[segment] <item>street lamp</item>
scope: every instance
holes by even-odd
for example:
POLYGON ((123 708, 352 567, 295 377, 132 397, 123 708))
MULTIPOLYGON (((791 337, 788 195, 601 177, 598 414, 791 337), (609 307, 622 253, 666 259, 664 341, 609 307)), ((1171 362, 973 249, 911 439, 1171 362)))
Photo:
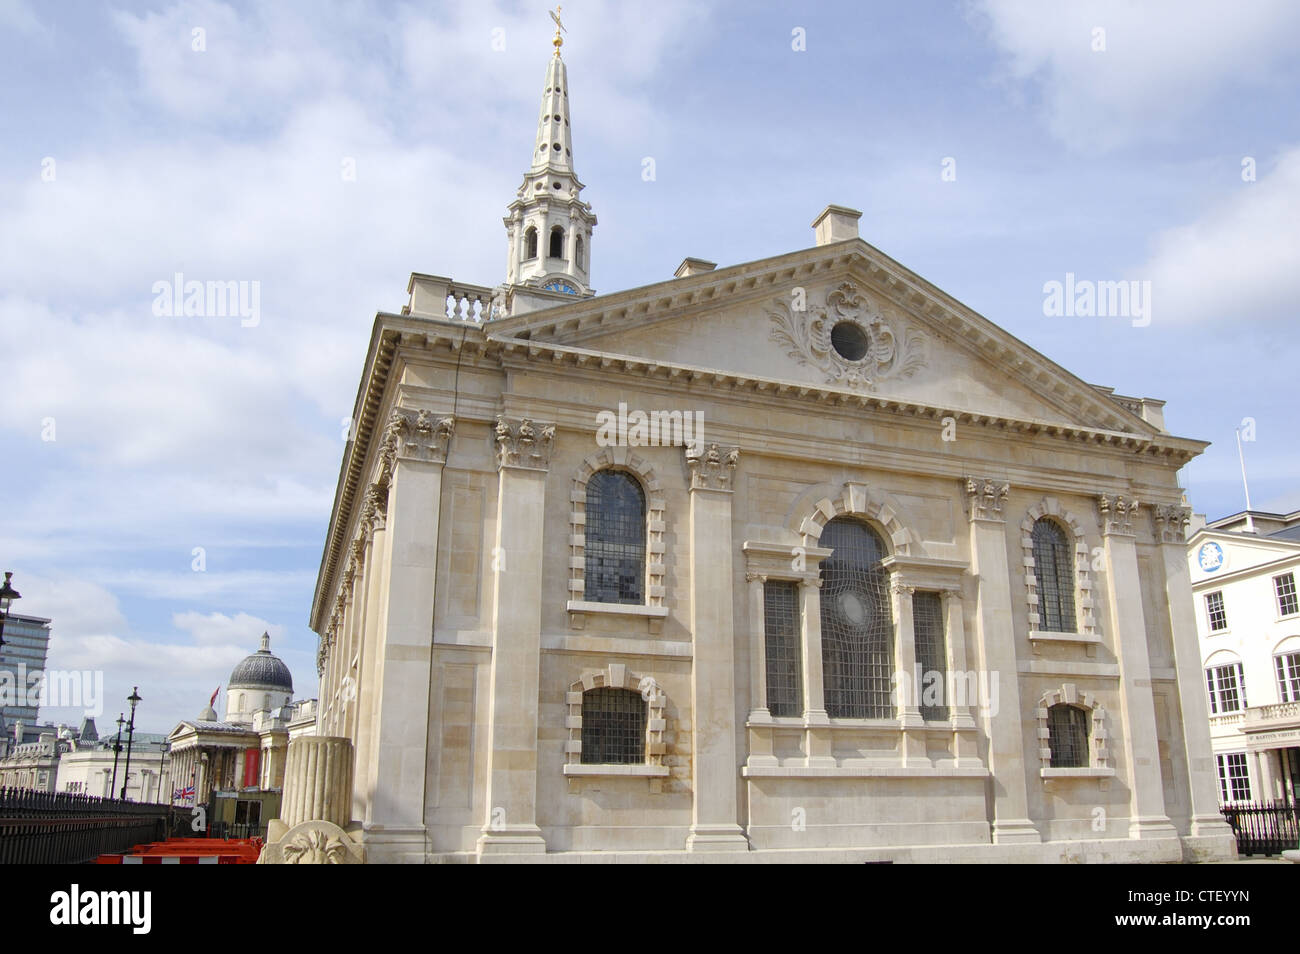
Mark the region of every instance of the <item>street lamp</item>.
POLYGON ((126 763, 125 768, 124 783, 121 790, 121 799, 125 801, 127 797, 127 790, 129 782, 129 770, 132 744, 133 740, 134 718, 136 707, 142 699, 138 694, 138 686, 133 688, 133 694, 126 699, 130 704, 132 714, 128 724, 128 739, 126 763))
MULTIPOLYGON (((11 585, 12 572, 4 571, 4 583, 0 587, 0 653, 2 653, 4 644, 3 634, 5 621, 13 601, 22 597, 11 585)), ((6 739, 5 752, 7 753, 10 746, 6 739)), ((15 688, 17 685, 17 670, 15 670, 15 688)), ((0 704, 0 711, 3 711, 3 704, 0 704)))
POLYGON ((120 742, 122 728, 126 721, 122 713, 119 713, 119 717, 116 721, 117 727, 117 732, 115 742, 113 749, 114 753, 114 764, 112 780, 109 791, 109 796, 111 799, 113 791, 116 791, 116 780, 118 761, 122 748, 120 742))

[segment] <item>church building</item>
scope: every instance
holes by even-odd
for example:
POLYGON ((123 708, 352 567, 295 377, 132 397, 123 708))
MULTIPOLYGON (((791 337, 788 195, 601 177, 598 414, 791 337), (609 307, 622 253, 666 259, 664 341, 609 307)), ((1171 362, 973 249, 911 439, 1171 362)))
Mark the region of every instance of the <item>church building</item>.
POLYGON ((352 811, 369 861, 631 860, 1151 862, 1232 858, 1236 848, 1218 805, 1177 472, 1208 445, 1167 432, 1160 402, 1087 384, 861 239, 858 211, 831 204, 814 218, 812 247, 726 267, 689 256, 664 282, 596 295, 595 215, 575 171, 569 82, 557 29, 530 162, 504 220, 508 254, 504 283, 486 287, 416 272, 400 314, 380 312, 373 323, 311 611, 321 679, 317 734, 350 738, 355 756, 352 811))

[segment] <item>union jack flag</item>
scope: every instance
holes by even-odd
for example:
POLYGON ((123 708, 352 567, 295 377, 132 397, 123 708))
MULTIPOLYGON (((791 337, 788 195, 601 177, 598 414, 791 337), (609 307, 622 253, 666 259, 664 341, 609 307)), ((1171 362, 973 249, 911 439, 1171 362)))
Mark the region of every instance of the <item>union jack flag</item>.
POLYGON ((193 785, 187 787, 174 789, 173 794, 173 802, 178 801, 187 801, 193 799, 195 795, 195 789, 193 785))

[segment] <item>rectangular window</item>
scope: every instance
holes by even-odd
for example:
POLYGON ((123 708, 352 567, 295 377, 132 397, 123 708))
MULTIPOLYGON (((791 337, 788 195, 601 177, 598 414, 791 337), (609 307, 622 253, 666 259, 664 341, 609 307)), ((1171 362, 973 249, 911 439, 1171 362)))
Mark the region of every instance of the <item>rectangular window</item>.
POLYGON ((1284 702, 1295 702, 1300 701, 1300 652, 1275 656, 1275 662, 1279 688, 1279 701, 1284 702))
POLYGON ((791 581, 767 581, 764 586, 764 609, 767 707, 772 716, 798 716, 802 714, 801 688, 801 644, 799 626, 798 584, 791 581))
POLYGON ((1209 629, 1212 632, 1227 630, 1227 623, 1223 595, 1221 591, 1206 594, 1205 600, 1208 617, 1209 629))
POLYGON ((1206 669, 1211 714, 1225 714, 1243 711, 1247 707, 1244 684, 1244 674, 1240 662, 1206 669))
POLYGON ((1300 613, 1300 600, 1297 596, 1297 591, 1293 572, 1273 578, 1279 614, 1283 617, 1300 613))
POLYGON ((918 703, 923 720, 940 721, 949 719, 949 709, 944 695, 946 686, 947 664, 942 602, 941 594, 930 592, 916 592, 913 597, 914 640, 920 692, 918 703))
POLYGON ((1245 753, 1218 754, 1217 761, 1222 803, 1226 803, 1250 800, 1250 788, 1246 757, 1245 753))

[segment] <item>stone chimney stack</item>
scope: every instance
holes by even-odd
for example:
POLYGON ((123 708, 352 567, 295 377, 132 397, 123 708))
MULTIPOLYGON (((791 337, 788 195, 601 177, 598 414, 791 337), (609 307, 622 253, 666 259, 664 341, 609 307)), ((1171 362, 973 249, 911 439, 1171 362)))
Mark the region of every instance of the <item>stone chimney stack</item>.
POLYGON ((862 215, 860 211, 833 204, 827 206, 812 222, 816 239, 815 243, 818 247, 859 237, 858 221, 862 215))

